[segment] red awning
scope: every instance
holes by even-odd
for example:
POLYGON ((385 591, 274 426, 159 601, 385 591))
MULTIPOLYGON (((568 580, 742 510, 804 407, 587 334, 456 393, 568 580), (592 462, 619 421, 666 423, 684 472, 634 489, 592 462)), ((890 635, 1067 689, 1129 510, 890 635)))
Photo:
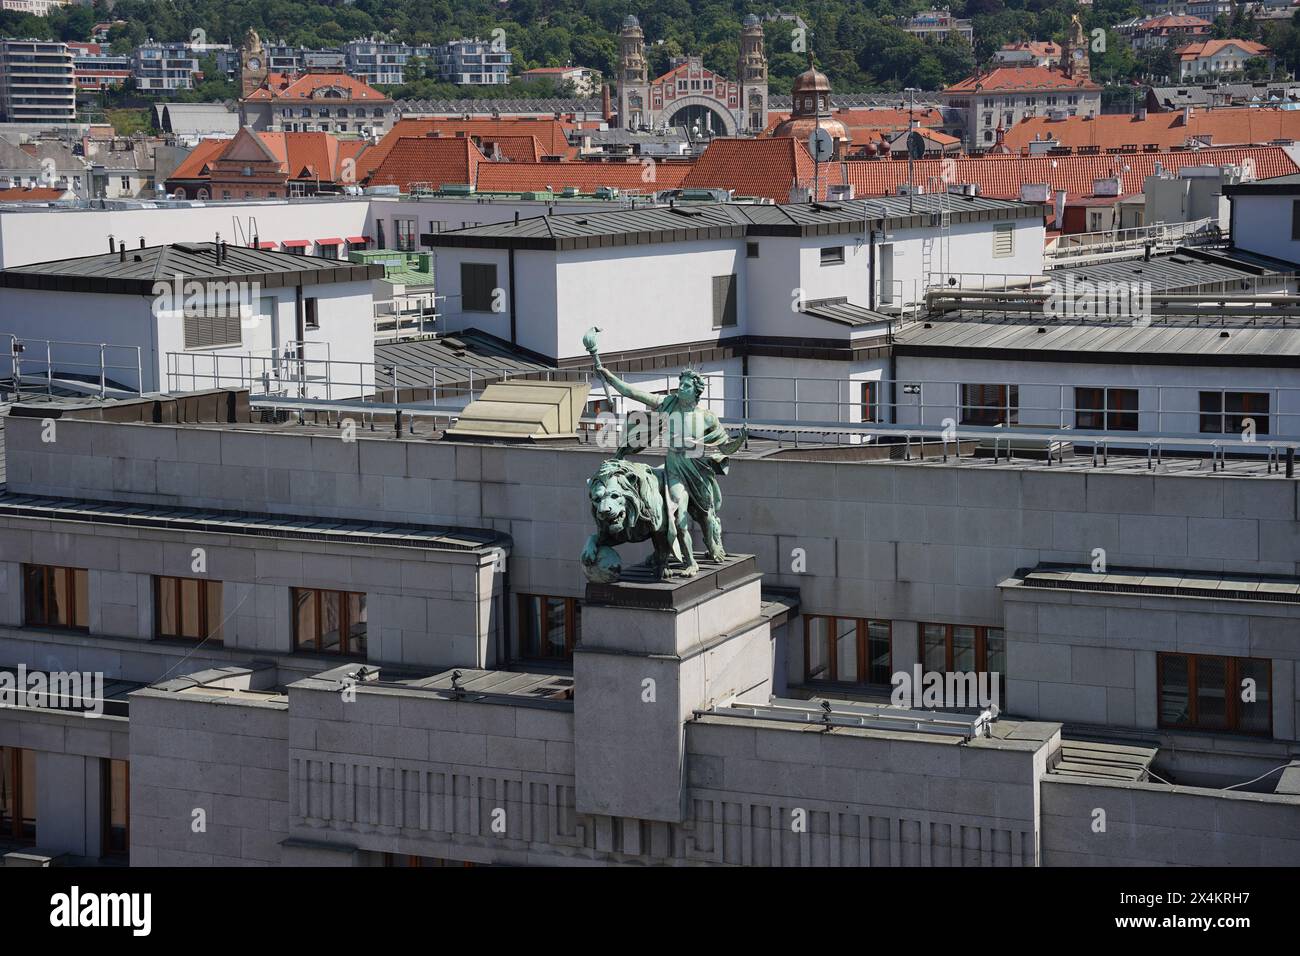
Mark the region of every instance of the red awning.
POLYGON ((287 240, 283 241, 282 245, 288 248, 299 248, 311 246, 311 240, 287 240))
POLYGON ((334 246, 341 245, 343 241, 341 238, 335 237, 333 238, 323 238, 316 240, 317 244, 321 246, 334 246))
POLYGON ((259 241, 254 248, 261 250, 275 250, 277 243, 269 241, 259 241))
POLYGON ((360 244, 364 243, 367 244, 371 241, 370 237, 364 236, 356 236, 352 237, 348 237, 346 241, 350 244, 360 244))

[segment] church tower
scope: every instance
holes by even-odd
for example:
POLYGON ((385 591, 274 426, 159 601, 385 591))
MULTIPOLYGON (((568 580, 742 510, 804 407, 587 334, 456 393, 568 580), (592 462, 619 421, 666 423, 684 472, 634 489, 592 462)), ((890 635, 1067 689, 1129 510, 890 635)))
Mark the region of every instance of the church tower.
POLYGON ((1064 70, 1067 76, 1087 82, 1090 78, 1089 48, 1086 36, 1079 17, 1076 13, 1072 18, 1069 36, 1065 45, 1064 56, 1064 70))
POLYGON ((251 28, 245 37, 241 50, 241 84, 242 96, 246 98, 253 92, 262 86, 268 75, 267 57, 261 43, 259 35, 251 28))
POLYGON ((620 70, 618 79, 619 99, 619 123, 623 129, 634 130, 649 125, 648 103, 649 95, 649 83, 644 47, 644 35, 635 15, 628 15, 623 22, 623 28, 620 34, 620 70))
POLYGON ((737 80, 741 88, 741 95, 738 119, 738 127, 754 136, 766 129, 768 113, 768 65, 764 49, 764 32, 759 18, 752 14, 745 16, 740 36, 737 80))

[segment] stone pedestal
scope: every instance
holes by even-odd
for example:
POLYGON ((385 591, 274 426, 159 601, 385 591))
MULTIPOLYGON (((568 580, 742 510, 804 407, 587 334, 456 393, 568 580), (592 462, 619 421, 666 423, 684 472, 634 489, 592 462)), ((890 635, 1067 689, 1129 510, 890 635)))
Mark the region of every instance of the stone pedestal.
POLYGON ((767 703, 772 687, 772 639, 767 621, 761 615, 760 576, 753 555, 732 555, 719 564, 698 557, 702 570, 693 578, 657 582, 643 569, 628 569, 618 584, 588 584, 583 614, 581 645, 574 654, 576 809, 581 813, 680 823, 685 818, 684 725, 694 710, 730 701, 767 703))

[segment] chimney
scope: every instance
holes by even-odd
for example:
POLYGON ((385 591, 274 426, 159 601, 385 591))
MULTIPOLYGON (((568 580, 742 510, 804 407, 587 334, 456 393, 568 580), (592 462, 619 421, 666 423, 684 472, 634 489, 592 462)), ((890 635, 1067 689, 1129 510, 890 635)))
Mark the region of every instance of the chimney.
POLYGON ((139 247, 143 250, 146 246, 145 237, 141 236, 139 242, 139 247))
POLYGON ((602 115, 606 124, 609 125, 612 120, 612 105, 609 83, 602 83, 602 115))
POLYGON ((116 250, 114 238, 113 234, 109 234, 108 238, 108 242, 110 254, 116 250))
POLYGON ((1061 190, 1056 194, 1055 209, 1055 229, 1061 230, 1063 223, 1063 218, 1066 202, 1066 190, 1061 190))
POLYGON ((125 242, 121 241, 118 248, 119 262, 126 262, 125 251, 125 242))
POLYGON ((221 261, 221 237, 219 232, 215 234, 214 249, 215 262, 220 265, 221 261))

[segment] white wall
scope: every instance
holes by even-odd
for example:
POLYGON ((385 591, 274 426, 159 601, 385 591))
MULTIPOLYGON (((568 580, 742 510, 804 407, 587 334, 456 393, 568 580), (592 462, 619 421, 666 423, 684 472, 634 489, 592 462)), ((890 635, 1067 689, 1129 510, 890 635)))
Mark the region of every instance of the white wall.
POLYGON ((1300 192, 1294 195, 1237 195, 1232 197, 1231 238, 1236 248, 1300 264, 1300 240, 1292 239, 1292 216, 1293 202, 1300 198, 1300 192))
POLYGON ((1139 431, 1199 434, 1199 389, 1259 390, 1270 393, 1270 436, 1300 437, 1300 369, 1268 368, 1223 368, 1155 365, 1044 363, 987 359, 923 358, 900 356, 896 358, 898 380, 924 383, 921 396, 899 396, 901 423, 915 423, 921 416, 921 398, 925 406, 923 423, 938 427, 947 417, 961 418, 953 411, 960 401, 958 384, 1019 384, 1020 423, 1060 426, 1059 405, 1066 404, 1065 425, 1073 428, 1074 387, 1124 386, 1139 389, 1139 431))

